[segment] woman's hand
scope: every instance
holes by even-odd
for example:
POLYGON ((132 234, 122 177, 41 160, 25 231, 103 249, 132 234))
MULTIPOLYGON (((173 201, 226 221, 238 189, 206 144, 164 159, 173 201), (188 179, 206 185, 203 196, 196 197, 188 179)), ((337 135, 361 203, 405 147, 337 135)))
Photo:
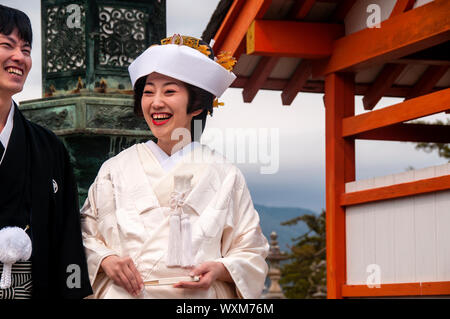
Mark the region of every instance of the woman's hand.
POLYGON ((190 276, 199 276, 200 280, 197 282, 179 282, 172 287, 176 288, 180 288, 203 289, 208 289, 216 279, 217 280, 229 282, 234 282, 230 275, 228 271, 225 267, 221 262, 205 262, 195 268, 191 271, 190 276))
POLYGON ((116 255, 112 255, 103 259, 101 263, 101 267, 109 278, 110 278, 118 285, 122 287, 126 290, 132 295, 135 296, 139 295, 142 290, 144 286, 143 281, 138 271, 135 266, 133 261, 130 257, 126 257, 122 258, 116 255))

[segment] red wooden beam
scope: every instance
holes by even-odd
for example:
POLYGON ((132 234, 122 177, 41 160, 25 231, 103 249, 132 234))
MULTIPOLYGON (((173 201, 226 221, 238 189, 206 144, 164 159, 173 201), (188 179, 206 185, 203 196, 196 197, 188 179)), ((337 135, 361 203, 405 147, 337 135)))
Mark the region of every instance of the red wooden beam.
POLYGON ((311 74, 311 63, 306 60, 302 60, 291 78, 283 90, 281 94, 282 102, 283 105, 290 105, 293 101, 298 93, 306 83, 309 78, 311 74))
POLYGON ((405 64, 410 64, 425 65, 429 66, 433 65, 438 66, 448 66, 450 65, 450 61, 446 60, 438 60, 426 59, 422 59, 410 58, 406 57, 404 58, 396 59, 392 60, 392 63, 405 64))
POLYGON ((450 41, 448 41, 424 50, 419 51, 396 60, 401 62, 399 63, 423 64, 430 65, 450 65, 450 60, 448 57, 450 50, 450 41))
POLYGON ((387 107, 355 116, 344 118, 343 123, 342 136, 347 137, 353 136, 360 133, 387 126, 442 112, 450 109, 450 88, 432 93, 412 99, 387 107))
POLYGON ((245 3, 245 0, 234 0, 217 32, 214 37, 214 45, 211 47, 217 51, 222 45, 231 29, 235 21, 239 15, 239 12, 242 8, 245 3))
MULTIPOLYGON (((265 81, 261 87, 261 89, 270 90, 283 90, 287 83, 287 80, 283 79, 274 79, 270 78, 265 81)), ((250 81, 250 77, 241 76, 237 76, 236 80, 230 85, 230 87, 235 88, 244 88, 250 81)))
POLYGON ((301 20, 305 18, 310 11, 316 1, 317 0, 297 0, 292 9, 291 10, 291 18, 298 19, 296 20, 301 20))
POLYGON ((351 34, 335 41, 332 55, 328 61, 319 61, 313 65, 313 77, 322 76, 330 73, 348 70, 357 70, 379 64, 383 64, 413 53, 442 43, 450 39, 450 0, 436 0, 427 4, 381 22, 381 28, 368 28, 351 34))
POLYGON ((382 297, 395 296, 399 297, 404 296, 429 296, 450 295, 450 282, 423 282, 409 283, 387 284, 381 284, 379 288, 370 288, 366 285, 345 285, 342 287, 343 297, 382 297))
POLYGON ((395 81, 406 67, 406 64, 386 64, 368 90, 363 98, 363 104, 365 110, 372 110, 379 101, 384 95, 387 90, 393 85, 395 81))
POLYGON ((356 2, 356 0, 341 0, 337 5, 329 20, 331 22, 343 22, 346 16, 356 2))
POLYGON ((416 0, 397 0, 397 1, 392 11, 391 10, 390 18, 400 14, 413 8, 413 6, 416 0))
MULTIPOLYGON (((260 89, 270 90, 274 90, 283 91, 290 81, 286 79, 272 78, 268 78, 263 84, 260 89)), ((324 82, 317 80, 310 80, 301 88, 300 92, 324 93, 324 82)), ((404 97, 407 95, 411 88, 410 86, 392 86, 385 92, 385 96, 392 97, 404 97)), ((238 75, 237 79, 231 84, 231 88, 243 88, 247 84, 250 79, 249 77, 241 76, 238 75)), ((370 86, 369 84, 360 83, 355 85, 355 95, 364 95, 368 90, 370 86)), ((434 88, 433 91, 438 89, 434 88)))
POLYGON ((286 57, 295 57, 311 59, 319 59, 331 55, 334 40, 340 37, 344 34, 344 29, 343 25, 334 24, 312 23, 288 21, 266 20, 254 20, 247 32, 247 54, 286 57))
POLYGON ((422 76, 410 91, 408 95, 404 99, 410 99, 418 96, 427 94, 431 92, 435 86, 448 70, 450 66, 429 66, 422 76))
POLYGON ((225 18, 215 36, 213 48, 214 52, 219 53, 223 51, 229 52, 234 56, 252 21, 257 18, 262 18, 271 4, 271 0, 234 0, 225 18))
POLYGON ((325 82, 325 96, 326 136, 326 242, 327 264, 327 297, 333 299, 338 298, 342 298, 342 285, 346 283, 346 254, 345 209, 340 204, 340 195, 345 193, 345 183, 355 180, 355 145, 354 140, 342 138, 342 119, 354 115, 354 74, 346 74, 331 74, 326 77, 325 82))
POLYGON ((342 194, 340 200, 340 204, 344 206, 356 205, 378 201, 405 197, 434 192, 442 191, 450 189, 450 175, 442 176, 393 185, 366 190, 342 194))
POLYGON ((277 63, 279 58, 277 57, 262 57, 255 69, 250 79, 246 84, 242 93, 244 102, 248 103, 252 102, 258 91, 262 86, 265 82, 271 73, 273 69, 277 63))
POLYGON ((246 52, 246 40, 247 39, 243 38, 240 44, 233 55, 238 61, 239 59, 240 55, 246 52))
POLYGON ((355 139, 377 140, 390 141, 415 142, 440 143, 450 143, 450 125, 420 124, 402 123, 380 128, 370 131, 354 135, 355 139))

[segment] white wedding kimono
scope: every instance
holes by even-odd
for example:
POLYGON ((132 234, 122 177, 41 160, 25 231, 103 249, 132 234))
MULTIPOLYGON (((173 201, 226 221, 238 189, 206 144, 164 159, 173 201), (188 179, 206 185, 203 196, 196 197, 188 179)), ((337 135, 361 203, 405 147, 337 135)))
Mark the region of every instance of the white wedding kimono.
POLYGON ((89 190, 88 197, 81 211, 83 239, 88 263, 89 274, 94 293, 91 298, 134 298, 99 270, 101 262, 108 255, 130 256, 145 282, 170 277, 187 276, 191 270, 179 267, 167 267, 165 263, 169 234, 169 217, 172 212, 169 203, 175 175, 192 174, 192 188, 184 201, 183 212, 189 215, 192 228, 192 248, 195 265, 208 261, 222 262, 232 277, 234 284, 216 280, 208 290, 196 289, 174 288, 170 285, 146 286, 144 291, 138 298, 259 298, 263 288, 268 269, 265 259, 269 249, 267 240, 261 231, 258 214, 255 210, 243 176, 239 169, 225 160, 223 156, 198 143, 192 143, 170 157, 157 151, 158 145, 150 143, 133 145, 104 163, 89 190), (186 148, 196 146, 191 152, 186 148))

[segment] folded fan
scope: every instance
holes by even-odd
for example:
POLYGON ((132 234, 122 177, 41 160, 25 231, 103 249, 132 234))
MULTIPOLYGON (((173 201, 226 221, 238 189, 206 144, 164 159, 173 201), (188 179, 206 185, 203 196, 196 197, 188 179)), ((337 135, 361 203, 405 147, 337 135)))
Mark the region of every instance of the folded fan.
POLYGON ((168 285, 173 284, 184 281, 192 282, 196 282, 200 280, 201 279, 197 276, 183 276, 179 277, 175 277, 163 278, 154 280, 146 281, 143 283, 146 285, 168 285))

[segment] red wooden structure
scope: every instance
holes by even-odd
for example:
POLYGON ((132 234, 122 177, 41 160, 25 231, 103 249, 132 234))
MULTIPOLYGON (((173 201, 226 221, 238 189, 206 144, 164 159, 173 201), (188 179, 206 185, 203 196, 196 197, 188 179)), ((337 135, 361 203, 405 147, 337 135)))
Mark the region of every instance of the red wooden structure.
POLYGON ((228 51, 239 59, 234 71, 238 77, 232 86, 243 89, 243 100, 250 103, 260 89, 280 90, 282 105, 290 105, 299 92, 325 93, 326 123, 327 294, 329 298, 388 296, 450 295, 450 282, 382 284, 380 289, 371 289, 364 285, 347 285, 346 270, 346 234, 345 211, 348 206, 391 198, 396 198, 450 189, 450 175, 351 193, 345 193, 345 184, 355 180, 355 139, 450 143, 450 126, 442 125, 408 124, 410 120, 450 110, 449 42, 450 38, 450 0, 425 1, 407 0, 394 0, 389 14, 383 18, 379 28, 362 27, 350 29, 344 22, 351 9, 365 1, 349 0, 301 0, 297 1, 279 0, 235 0, 221 2, 218 8, 227 14, 220 20, 220 25, 215 31, 211 23, 208 28, 215 41, 213 48, 215 52, 228 51), (384 96, 405 98, 404 102, 376 110, 376 103, 384 96), (371 111, 355 116, 354 95, 362 95, 365 109, 371 111))

